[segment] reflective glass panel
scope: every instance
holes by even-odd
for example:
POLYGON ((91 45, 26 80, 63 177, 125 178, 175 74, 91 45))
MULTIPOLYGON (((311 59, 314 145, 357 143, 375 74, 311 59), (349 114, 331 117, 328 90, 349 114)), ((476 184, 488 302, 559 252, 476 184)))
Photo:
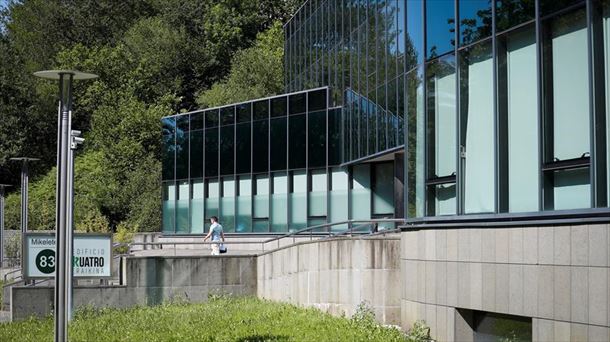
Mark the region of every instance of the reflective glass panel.
POLYGON ((433 58, 453 50, 455 42, 455 26, 454 13, 455 15, 454 1, 440 1, 427 1, 426 6, 426 10, 427 14, 426 19, 427 59, 433 58))
POLYGON ((379 164, 374 164, 375 174, 373 188, 373 214, 379 215, 381 214, 394 215, 394 176, 393 163, 381 163, 379 164))
POLYGON ((189 168, 188 164, 189 162, 189 135, 188 131, 183 131, 179 129, 176 132, 176 179, 188 179, 189 168))
POLYGON ((194 113, 190 115, 190 130, 196 130, 203 129, 204 127, 204 113, 202 112, 197 112, 199 113, 194 113))
POLYGON ((175 137, 174 133, 170 134, 163 134, 162 139, 162 180, 173 180, 175 172, 175 151, 176 147, 175 142, 175 137))
POLYGON ((250 102, 242 104, 236 106, 237 116, 237 123, 242 123, 251 121, 251 119, 252 103, 250 102))
POLYGON ((552 196, 553 207, 548 209, 558 210, 569 209, 589 208, 591 205, 591 196, 590 175, 589 168, 581 168, 576 169, 557 171, 550 173, 547 177, 552 184, 553 191, 552 196))
POLYGON ((176 187, 174 182, 163 182, 163 194, 162 213, 163 219, 162 226, 163 233, 167 233, 172 234, 175 230, 175 213, 176 187))
POLYGON ((323 170, 310 170, 310 188, 308 208, 309 210, 309 216, 326 216, 326 209, 327 181, 327 177, 326 170, 322 169, 323 170))
POLYGON ((308 157, 309 167, 322 167, 326 165, 326 110, 315 112, 311 112, 307 115, 308 121, 308 157))
POLYGON ((270 120, 270 141, 271 143, 270 148, 271 156, 270 158, 271 170, 285 170, 287 167, 286 157, 287 159, 287 147, 286 143, 287 139, 287 117, 282 117, 280 118, 275 118, 270 120))
POLYGON ((236 174, 245 173, 249 173, 251 169, 250 167, 251 163, 251 122, 236 125, 236 144, 235 148, 236 158, 235 162, 236 164, 236 174))
POLYGON ((338 165, 342 163, 342 129, 341 125, 342 121, 342 108, 332 109, 328 111, 328 165, 338 165))
POLYGON ((273 191, 271 199, 272 206, 271 207, 271 232, 286 232, 288 224, 288 207, 287 203, 288 183, 287 172, 277 172, 273 174, 273 191))
POLYGON ((218 129, 205 129, 205 177, 213 177, 218 176, 218 129))
POLYGON ((292 171, 292 180, 290 198, 290 230, 292 231, 302 229, 307 226, 307 175, 304 170, 292 171))
POLYGON ((262 120, 260 121, 254 121, 252 124, 252 140, 253 144, 252 149, 252 162, 253 172, 264 172, 268 170, 268 139, 269 129, 267 120, 262 120))
POLYGON ((580 4, 584 4, 585 0, 556 0, 548 1, 540 0, 540 7, 541 15, 544 16, 574 5, 580 4))
POLYGON ((221 175, 228 175, 234 173, 234 131, 235 126, 233 125, 221 127, 220 132, 221 136, 220 145, 220 169, 221 175))
POLYGON ((230 125, 235 123, 235 108, 234 106, 230 106, 228 107, 224 107, 220 109, 221 124, 224 125, 230 125))
POLYGON ((414 68, 419 64, 423 62, 424 55, 423 40, 424 36, 423 19, 423 0, 411 0, 407 1, 407 38, 406 42, 407 60, 407 70, 414 68))
POLYGON ((250 176, 239 176, 239 190, 237 198, 236 209, 237 210, 236 217, 236 232, 251 232, 252 230, 251 220, 252 214, 252 182, 250 176))
POLYGON ((500 32, 533 19, 535 16, 535 0, 496 0, 496 21, 497 31, 500 32))
POLYGON ((491 45, 488 41, 474 46, 460 53, 461 61, 460 85, 461 89, 460 109, 462 126, 461 131, 461 149, 465 152, 463 181, 464 185, 464 213, 495 212, 495 180, 494 121, 493 98, 493 67, 491 45))
POLYGON ((262 100, 260 101, 254 102, 253 107, 253 120, 267 119, 269 116, 269 100, 262 100))
POLYGON ((256 175, 255 178, 254 206, 254 218, 269 218, 269 179, 267 175, 264 175, 256 175))
POLYGON ((286 116, 287 114, 287 99, 284 95, 284 97, 279 97, 271 99, 271 116, 273 117, 286 116))
POLYGON ((588 70, 587 33, 585 11, 581 10, 547 21, 544 27, 543 56, 544 66, 545 112, 548 128, 553 130, 546 133, 547 141, 553 145, 547 147, 547 154, 545 158, 547 162, 575 158, 579 158, 590 151, 589 85, 588 70))
POLYGON ((466 1, 459 1, 459 11, 460 19, 459 23, 460 37, 460 45, 468 45, 491 35, 492 31, 492 21, 491 0, 468 0, 466 1))
POLYGON ((176 204, 176 233, 189 233, 189 184, 186 180, 178 183, 178 190, 176 204))
POLYGON ((506 154, 508 175, 500 182, 508 181, 508 211, 515 212, 534 211, 538 210, 539 194, 539 189, 538 116, 536 52, 535 35, 534 27, 530 27, 502 37, 498 41, 498 59, 499 63, 498 72, 498 96, 500 116, 506 118, 506 134, 508 142, 506 154))
POLYGON ((196 131, 191 131, 190 134, 190 178, 199 178, 203 177, 203 130, 198 130, 196 131))
POLYGON ((297 115, 289 117, 289 169, 305 168, 306 164, 306 130, 304 129, 306 126, 306 115, 297 115))
POLYGON ((206 192, 207 190, 205 201, 205 232, 209 231, 210 224, 209 219, 213 216, 219 216, 220 188, 218 179, 208 179, 206 186, 206 192))
POLYGON ((407 76, 408 106, 407 110, 408 130, 408 134, 406 156, 407 182, 407 204, 408 208, 407 213, 409 218, 420 217, 424 217, 425 167, 424 161, 425 151, 424 147, 425 131, 424 94, 422 74, 423 69, 411 71, 407 76))
POLYGON ((225 232, 235 232, 235 181, 233 177, 225 177, 222 179, 223 187, 223 192, 221 200, 221 214, 219 220, 222 225, 225 232))
POLYGON ((199 233, 203 233, 204 229, 204 184, 203 179, 197 179, 191 181, 191 192, 190 215, 190 233, 198 234, 199 233))
POLYGON ((315 111, 322 110, 327 108, 327 89, 319 89, 321 90, 312 91, 308 93, 308 111, 310 112, 315 111))
POLYGON ((370 164, 363 164, 353 166, 353 177, 351 193, 351 211, 352 215, 351 219, 360 220, 366 220, 371 218, 371 187, 370 164))
POLYGON ((219 122, 219 113, 218 109, 212 109, 214 110, 209 110, 205 111, 205 126, 206 128, 210 128, 218 126, 219 122))
POLYGON ((289 111, 291 115, 296 114, 304 113, 306 110, 306 93, 297 93, 299 94, 290 95, 289 100, 289 111))
MULTIPOLYGON (((343 168, 332 168, 331 173, 330 207, 329 222, 334 223, 348 220, 349 206, 348 196, 349 186, 349 177, 347 169, 343 168)), ((333 225, 330 230, 338 231, 342 231, 348 228, 347 224, 333 225)))

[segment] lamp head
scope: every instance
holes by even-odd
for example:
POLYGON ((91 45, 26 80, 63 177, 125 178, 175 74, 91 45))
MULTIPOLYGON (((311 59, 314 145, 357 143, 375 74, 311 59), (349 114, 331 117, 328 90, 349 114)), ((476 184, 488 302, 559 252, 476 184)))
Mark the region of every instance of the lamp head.
POLYGON ((94 79, 98 77, 98 75, 87 73, 82 72, 74 70, 47 70, 43 71, 34 72, 34 76, 39 77, 45 79, 56 80, 60 80, 62 75, 72 75, 73 80, 83 80, 94 79))

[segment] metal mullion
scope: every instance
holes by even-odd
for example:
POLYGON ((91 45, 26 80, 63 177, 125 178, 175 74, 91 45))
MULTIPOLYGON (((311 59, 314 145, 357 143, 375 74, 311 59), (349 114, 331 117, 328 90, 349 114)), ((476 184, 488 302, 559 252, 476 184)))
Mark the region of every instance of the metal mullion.
POLYGON ((268 181, 268 208, 267 223, 268 227, 267 228, 267 232, 271 232, 272 202, 271 204, 272 194, 272 180, 273 182, 271 171, 271 118, 270 114, 271 108, 271 100, 267 100, 268 104, 267 106, 268 136, 268 143, 267 150, 268 156, 267 161, 268 165, 267 169, 268 181))
POLYGON ((286 146, 287 144, 286 153, 286 171, 287 183, 288 187, 286 203, 287 203, 287 232, 291 224, 291 216, 292 212, 291 208, 292 198, 290 190, 292 185, 292 178, 293 177, 289 176, 293 174, 288 171, 289 168, 290 144, 289 145, 290 137, 289 123, 291 115, 289 115, 290 111, 290 103, 288 95, 286 98, 286 146))
POLYGON ((306 123, 305 132, 305 156, 306 156, 305 160, 306 180, 308 184, 306 195, 306 207, 307 225, 309 225, 309 200, 310 194, 312 187, 310 174, 309 163, 309 150, 308 146, 309 136, 309 93, 307 93, 306 98, 305 107, 306 105, 305 112, 305 125, 306 123))
POLYGON ((174 175, 173 179, 174 189, 174 200, 173 198, 174 204, 174 210, 173 217, 174 215, 173 226, 173 233, 176 234, 177 212, 178 185, 177 184, 177 164, 176 159, 177 152, 176 154, 177 148, 177 138, 178 122, 177 118, 175 118, 174 137, 174 175))
MULTIPOLYGON (((329 155, 328 151, 329 147, 329 117, 328 119, 329 111, 329 101, 331 94, 330 90, 327 88, 326 94, 327 98, 326 105, 326 116, 325 139, 325 152, 326 156, 325 160, 326 160, 325 164, 327 177, 327 183, 326 196, 327 200, 326 203, 327 207, 326 216, 327 217, 326 222, 328 223, 330 219, 330 214, 331 210, 330 205, 331 198, 330 193, 332 184, 331 181, 331 174, 329 166, 329 155)), ((329 232, 331 229, 329 226, 328 228, 329 232)))
POLYGON ((188 143, 188 152, 187 173, 188 199, 187 197, 188 202, 187 215, 187 222, 188 232, 190 233, 192 230, 190 216, 191 218, 191 157, 191 125, 190 114, 188 117, 188 134, 186 135, 188 143))
POLYGON ((250 215, 250 231, 253 232, 254 224, 253 220, 254 216, 254 209, 255 183, 253 166, 253 144, 254 146, 253 139, 253 125, 254 127, 253 113, 254 103, 251 103, 250 108, 250 208, 251 206, 250 215))
MULTIPOLYGON (((429 158, 428 153, 428 138, 427 133, 428 121, 428 106, 426 98, 428 85, 427 74, 426 56, 427 46, 427 32, 426 27, 427 23, 426 12, 426 2, 422 0, 422 25, 423 39, 422 43, 424 56, 421 65, 422 70, 423 110, 423 121, 424 127, 423 142, 424 154, 423 152, 424 178, 424 184, 429 172, 428 161, 429 158)), ((429 199, 427 186, 425 187, 423 193, 424 199, 423 208, 423 216, 428 216, 428 205, 429 199)), ((417 115, 417 108, 416 110, 416 117, 417 115)))
POLYGON ((462 169, 462 156, 461 152, 462 148, 461 139, 461 123, 462 119, 461 114, 461 91, 460 87, 461 77, 461 61, 458 48, 459 44, 459 11, 458 0, 454 0, 454 19, 455 25, 454 39, 455 71, 456 75, 455 80, 456 108, 456 128, 455 126, 456 134, 456 214, 459 215, 463 214, 464 210, 464 183, 462 169))
POLYGON ((499 125, 500 121, 498 118, 499 113, 498 108, 498 94, 497 90, 498 88, 497 83, 498 79, 497 64, 497 47, 496 26, 496 1, 490 3, 492 14, 492 64, 492 83, 493 81, 492 90, 493 105, 494 146, 494 154, 495 152, 494 161, 494 213, 498 213, 500 210, 500 188, 499 184, 500 180, 499 159, 501 155, 500 150, 500 145, 498 141, 500 129, 499 125))
POLYGON ((237 156, 236 152, 237 146, 237 106, 233 106, 233 113, 234 117, 233 126, 234 135, 233 156, 234 157, 233 162, 233 181, 234 185, 233 194, 233 212, 234 232, 237 232, 237 197, 239 189, 238 183, 237 170, 237 156))
POLYGON ((539 181, 538 188, 538 210, 541 211, 545 210, 546 203, 544 194, 552 189, 546 189, 545 178, 543 168, 545 153, 545 142, 546 144, 544 125, 544 113, 543 84, 542 45, 542 31, 540 13, 540 0, 535 0, 535 16, 536 62, 537 70, 536 74, 537 88, 537 108, 538 148, 539 181))

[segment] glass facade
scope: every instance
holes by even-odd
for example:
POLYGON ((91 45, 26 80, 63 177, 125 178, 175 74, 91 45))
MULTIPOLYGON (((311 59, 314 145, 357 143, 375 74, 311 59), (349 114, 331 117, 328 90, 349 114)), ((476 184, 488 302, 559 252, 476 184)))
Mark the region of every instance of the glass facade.
POLYGON ((199 232, 203 226, 198 221, 212 213, 231 216, 225 220, 230 232, 284 232, 324 222, 399 216, 416 220, 429 216, 535 213, 546 211, 607 208, 610 198, 610 1, 595 0, 583 1, 501 0, 310 0, 284 25, 286 94, 239 104, 162 118, 163 231, 169 233, 199 232), (405 188, 400 196, 396 184, 405 188))

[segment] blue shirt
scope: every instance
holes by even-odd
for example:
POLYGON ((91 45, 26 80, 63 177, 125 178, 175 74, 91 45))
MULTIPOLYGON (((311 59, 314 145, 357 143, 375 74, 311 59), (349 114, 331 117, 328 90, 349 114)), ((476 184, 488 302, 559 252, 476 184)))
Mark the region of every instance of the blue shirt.
POLYGON ((217 223, 213 223, 210 227, 210 231, 212 232, 211 237, 211 241, 220 241, 221 239, 221 234, 223 231, 223 229, 221 225, 217 223))

